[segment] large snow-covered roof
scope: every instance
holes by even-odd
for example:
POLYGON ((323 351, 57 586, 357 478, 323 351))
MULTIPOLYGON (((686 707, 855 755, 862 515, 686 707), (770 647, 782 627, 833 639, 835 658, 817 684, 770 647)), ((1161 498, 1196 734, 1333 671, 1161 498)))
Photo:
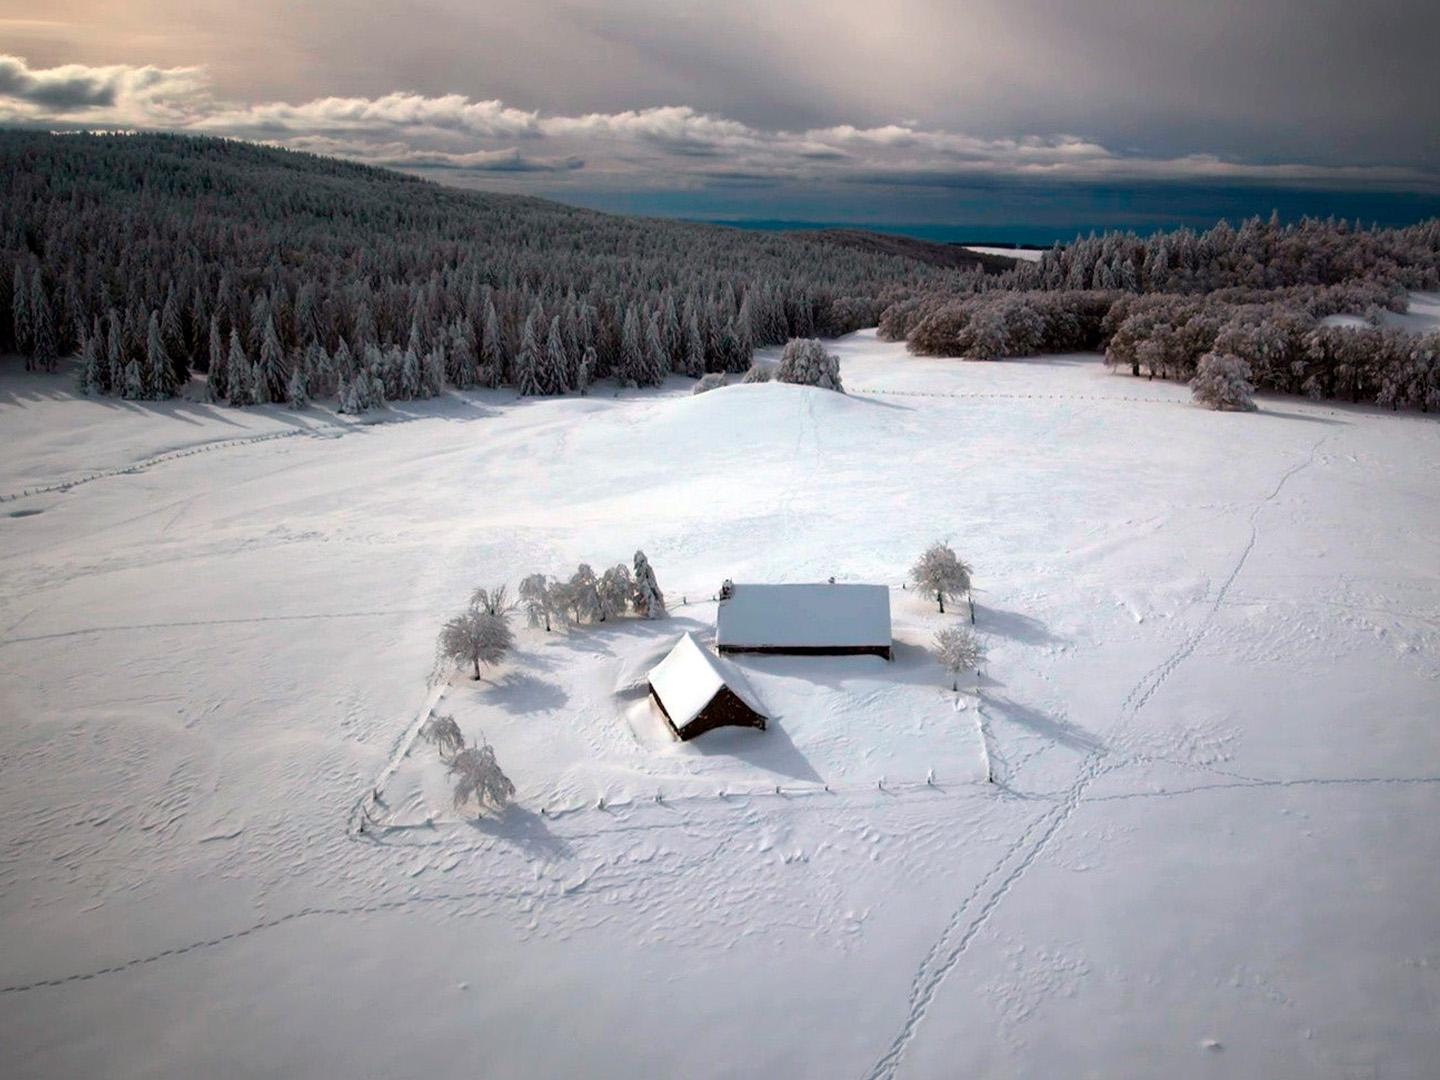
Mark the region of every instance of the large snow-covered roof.
POLYGON ((891 626, 888 589, 885 585, 820 583, 816 584, 734 584, 729 598, 720 602, 717 617, 717 644, 723 648, 827 648, 891 646, 891 626))
POLYGON ((666 657, 650 673, 649 682, 676 729, 684 728, 711 702, 722 687, 727 687, 751 709, 763 716, 763 711, 742 676, 730 665, 699 645, 690 634, 685 633, 666 657))

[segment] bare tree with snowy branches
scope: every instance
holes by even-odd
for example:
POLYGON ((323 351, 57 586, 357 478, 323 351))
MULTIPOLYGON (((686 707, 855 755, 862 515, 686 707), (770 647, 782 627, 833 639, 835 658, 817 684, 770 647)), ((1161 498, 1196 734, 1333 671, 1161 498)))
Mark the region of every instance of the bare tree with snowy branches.
POLYGON ((453 716, 436 714, 426 720, 419 730, 418 735, 428 743, 435 746, 442 758, 456 754, 464 749, 464 737, 453 716))
POLYGON ((448 772, 454 783, 453 800, 456 810, 460 809, 473 801, 482 813, 487 808, 502 809, 515 794, 515 786, 499 767, 493 747, 487 741, 461 750, 448 762, 448 772))
MULTIPOLYGON (((970 596, 972 568, 956 556, 955 552, 946 544, 939 542, 933 544, 922 554, 910 571, 911 580, 921 592, 931 595, 937 600, 941 614, 945 612, 945 600, 963 595, 970 596)), ((974 622, 973 599, 970 604, 970 620, 974 622)))
POLYGON ((1214 410, 1253 411, 1257 408, 1251 398, 1254 388, 1250 381, 1251 371, 1249 365, 1238 357, 1226 354, 1207 353, 1200 358, 1195 375, 1190 382, 1193 401, 1214 410))
POLYGON ((513 636, 505 614, 494 614, 476 607, 471 607, 446 622, 440 633, 437 644, 437 668, 449 663, 458 666, 473 664, 475 681, 481 679, 481 664, 492 665, 499 663, 513 646, 513 636))
POLYGON ((934 646, 938 662, 952 677, 952 690, 958 691, 958 678, 961 673, 967 671, 977 671, 985 656, 984 647, 973 632, 968 627, 952 625, 942 629, 935 635, 934 646))

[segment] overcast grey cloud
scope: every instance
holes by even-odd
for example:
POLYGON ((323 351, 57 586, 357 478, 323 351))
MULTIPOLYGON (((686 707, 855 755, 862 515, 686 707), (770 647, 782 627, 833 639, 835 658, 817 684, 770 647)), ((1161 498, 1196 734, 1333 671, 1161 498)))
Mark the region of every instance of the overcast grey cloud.
POLYGON ((552 194, 705 191, 739 182, 832 193, 862 186, 945 190, 997 180, 1051 185, 1192 182, 1433 193, 1440 189, 1440 71, 1431 54, 1440 31, 1440 4, 1405 0, 1362 5, 1286 0, 1271 3, 1002 0, 956 3, 923 0, 704 4, 650 0, 548 0, 500 5, 444 0, 400 0, 382 10, 341 0, 240 6, 204 0, 56 1, 45 5, 0 0, 0 40, 13 55, 0 63, 0 121, 29 124, 155 127, 244 137, 418 170, 444 171, 444 180, 552 194))

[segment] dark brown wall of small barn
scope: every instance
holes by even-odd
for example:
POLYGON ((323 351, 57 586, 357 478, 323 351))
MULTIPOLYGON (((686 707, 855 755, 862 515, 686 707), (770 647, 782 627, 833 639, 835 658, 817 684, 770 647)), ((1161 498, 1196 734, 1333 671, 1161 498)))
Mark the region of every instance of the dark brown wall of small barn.
POLYGON ((715 728, 725 726, 754 727, 764 731, 766 727, 766 719, 748 706, 728 688, 722 688, 705 708, 687 725, 677 732, 682 741, 687 741, 715 728))

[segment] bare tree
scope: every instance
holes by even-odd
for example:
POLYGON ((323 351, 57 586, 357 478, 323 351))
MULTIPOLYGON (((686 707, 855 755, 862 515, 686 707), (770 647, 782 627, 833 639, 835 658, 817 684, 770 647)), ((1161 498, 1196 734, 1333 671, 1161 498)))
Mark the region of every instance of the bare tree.
POLYGON ((480 664, 493 665, 500 662, 513 646, 513 637, 506 616, 472 607, 448 620, 440 632, 437 644, 437 659, 441 665, 448 662, 458 666, 473 664, 475 681, 481 678, 480 664))
POLYGON ((503 584, 493 588, 477 587, 471 595, 471 607, 491 615, 503 616, 509 613, 514 607, 508 596, 507 587, 503 584))
POLYGON ((448 772, 454 783, 453 796, 455 809, 460 809, 473 800, 482 811, 488 807, 498 810, 503 808, 514 795, 515 787, 499 766, 492 746, 486 742, 459 751, 448 763, 448 772))
POLYGON ((442 758, 458 753, 464 749, 464 737, 453 716, 436 714, 427 719, 418 732, 419 736, 428 743, 435 746, 442 758))
MULTIPOLYGON (((945 599, 970 594, 972 568, 956 556, 955 552, 946 544, 938 542, 929 547, 910 570, 911 579, 920 591, 934 596, 938 603, 940 612, 945 613, 945 599)), ((970 620, 974 622, 973 598, 970 603, 970 620)))
POLYGON ((958 676, 965 671, 977 671, 985 656, 985 649, 973 632, 966 627, 951 625, 936 633, 934 641, 937 659, 943 668, 952 675, 952 690, 958 691, 958 676))

